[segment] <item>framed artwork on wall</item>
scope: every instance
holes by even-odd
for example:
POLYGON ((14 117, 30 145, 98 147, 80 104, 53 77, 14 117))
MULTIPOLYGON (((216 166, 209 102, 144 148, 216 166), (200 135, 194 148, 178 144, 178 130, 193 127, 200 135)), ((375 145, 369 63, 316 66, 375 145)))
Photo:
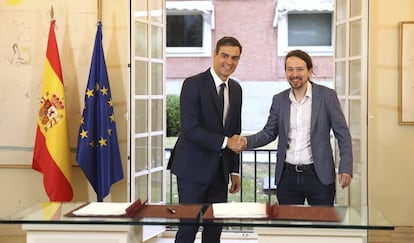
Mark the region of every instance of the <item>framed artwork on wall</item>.
POLYGON ((400 42, 399 53, 399 103, 398 107, 399 113, 399 124, 404 125, 414 125, 414 21, 409 21, 405 22, 400 22, 399 27, 400 42))

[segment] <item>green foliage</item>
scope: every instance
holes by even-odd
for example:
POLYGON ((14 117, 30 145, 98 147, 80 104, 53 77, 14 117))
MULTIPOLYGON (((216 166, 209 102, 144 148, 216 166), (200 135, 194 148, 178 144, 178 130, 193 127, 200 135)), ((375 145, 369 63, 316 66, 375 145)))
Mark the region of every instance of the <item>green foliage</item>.
POLYGON ((180 100, 178 95, 173 95, 169 94, 166 98, 167 120, 167 137, 173 137, 178 136, 180 129, 180 100))

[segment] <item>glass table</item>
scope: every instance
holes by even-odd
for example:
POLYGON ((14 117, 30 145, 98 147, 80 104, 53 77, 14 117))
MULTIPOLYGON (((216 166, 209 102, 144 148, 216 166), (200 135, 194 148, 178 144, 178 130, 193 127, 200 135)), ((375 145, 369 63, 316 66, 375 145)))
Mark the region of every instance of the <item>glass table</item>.
POLYGON ((353 208, 341 206, 333 207, 341 220, 333 222, 329 221, 295 220, 234 218, 230 219, 215 219, 204 216, 209 205, 199 205, 199 210, 194 217, 183 219, 178 218, 173 215, 165 217, 128 217, 124 216, 88 217, 76 217, 70 216, 70 212, 84 205, 86 202, 77 202, 59 203, 47 202, 37 204, 9 217, 1 219, 0 223, 9 224, 21 224, 26 233, 27 243, 67 243, 71 242, 84 243, 104 242, 109 243, 119 243, 142 242, 142 225, 175 226, 186 224, 198 225, 219 224, 224 226, 251 227, 257 235, 259 243, 276 242, 291 242, 306 243, 310 242, 327 243, 337 242, 342 243, 367 243, 367 230, 393 230, 394 228, 382 215, 376 208, 353 208))

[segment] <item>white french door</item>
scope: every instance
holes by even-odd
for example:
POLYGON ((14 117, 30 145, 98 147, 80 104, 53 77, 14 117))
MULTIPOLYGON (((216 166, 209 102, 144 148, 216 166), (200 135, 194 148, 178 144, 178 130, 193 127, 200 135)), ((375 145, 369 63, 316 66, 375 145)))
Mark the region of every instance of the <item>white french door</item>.
MULTIPOLYGON (((165 113, 165 71, 165 4, 164 0, 132 0, 131 5, 131 52, 130 123, 130 193, 132 201, 139 199, 154 204, 165 203, 165 187, 164 150, 165 113)), ((144 240, 159 232, 164 227, 144 226, 144 240)))
MULTIPOLYGON (((350 187, 343 191, 338 185, 336 202, 339 204, 352 206, 356 208, 367 205, 367 199, 368 195, 367 188, 367 117, 367 85, 368 76, 367 78, 368 12, 369 0, 335 0, 335 47, 334 60, 335 66, 334 73, 334 85, 337 92, 349 126, 352 138, 354 158, 354 177, 350 187)), ((338 145, 335 145, 335 149, 336 161, 339 161, 338 145)))

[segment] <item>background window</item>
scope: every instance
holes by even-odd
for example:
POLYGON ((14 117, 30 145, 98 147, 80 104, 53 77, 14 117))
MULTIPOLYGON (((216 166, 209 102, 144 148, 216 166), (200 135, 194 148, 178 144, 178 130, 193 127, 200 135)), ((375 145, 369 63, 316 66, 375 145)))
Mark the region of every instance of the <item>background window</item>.
POLYGON ((166 43, 166 57, 210 57, 212 47, 211 43, 212 29, 214 29, 214 7, 211 1, 166 1, 166 8, 167 12, 166 21, 166 43))
POLYGON ((315 11, 304 11, 300 12, 292 10, 278 19, 278 56, 285 56, 290 51, 296 49, 302 49, 309 53, 312 56, 333 56, 333 36, 332 32, 333 24, 333 16, 332 12, 322 11, 323 12, 315 11))
POLYGON ((317 13, 301 14, 293 13, 288 15, 288 47, 305 46, 323 46, 332 47, 332 13, 317 13))
POLYGON ((190 14, 186 15, 167 15, 167 47, 196 47, 203 48, 203 18, 202 14, 190 14))

